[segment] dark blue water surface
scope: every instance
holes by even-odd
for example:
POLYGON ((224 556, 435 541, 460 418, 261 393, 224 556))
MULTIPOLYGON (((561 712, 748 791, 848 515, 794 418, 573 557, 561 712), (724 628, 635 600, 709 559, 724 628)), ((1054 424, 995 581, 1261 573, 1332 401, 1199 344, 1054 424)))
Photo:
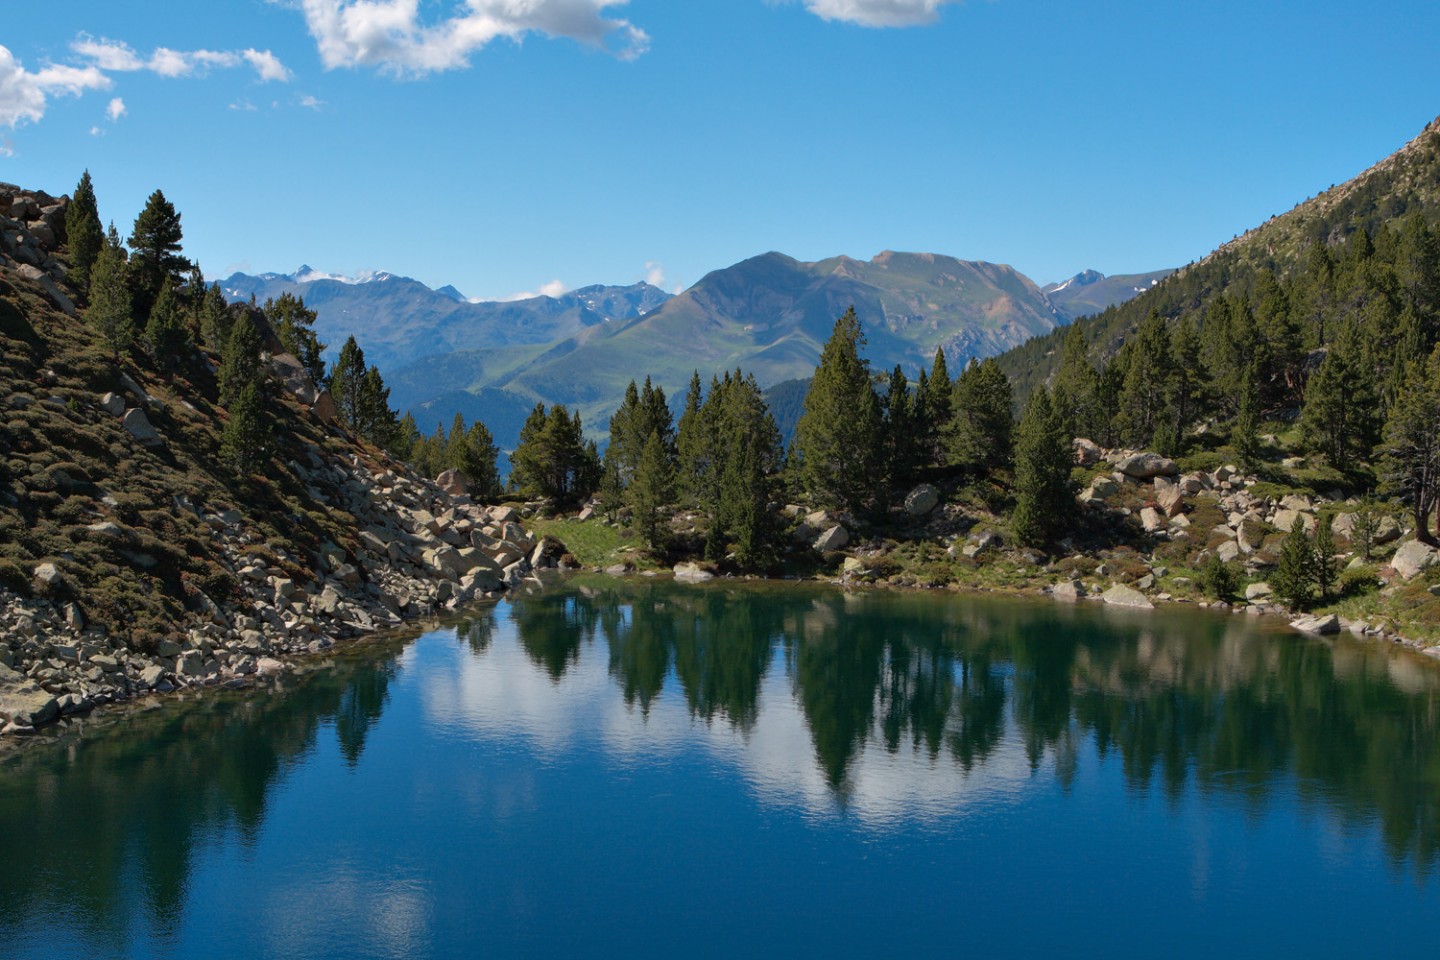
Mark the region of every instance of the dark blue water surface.
POLYGON ((1245 618, 1179 611, 1134 612, 944 595, 856 594, 799 586, 576 580, 413 639, 368 643, 269 688, 170 703, 26 748, 0 763, 0 957, 682 957, 695 956, 1436 957, 1440 943, 1440 669, 1393 647, 1298 637, 1245 618))

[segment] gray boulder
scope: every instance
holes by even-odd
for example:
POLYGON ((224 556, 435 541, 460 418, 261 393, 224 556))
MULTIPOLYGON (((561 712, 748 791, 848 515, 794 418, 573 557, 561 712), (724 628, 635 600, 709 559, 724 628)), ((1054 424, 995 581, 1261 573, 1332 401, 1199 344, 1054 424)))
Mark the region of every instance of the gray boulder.
POLYGON ((133 408, 126 412, 122 420, 122 426, 141 444, 148 447, 155 447, 163 445, 164 441, 151 424, 143 410, 139 408, 133 408))
POLYGON ((1174 461, 1153 452, 1141 452, 1126 457, 1116 464, 1116 470, 1124 475, 1137 479, 1152 479, 1157 476, 1173 476, 1180 473, 1174 461))
POLYGON ((1331 614, 1323 616, 1306 616, 1291 622, 1291 627, 1302 632, 1323 635, 1340 633, 1341 624, 1338 616, 1331 614))
POLYGON ((1426 569, 1440 562, 1440 551, 1417 540, 1411 540, 1401 545, 1390 562, 1398 575, 1407 580, 1411 579, 1426 569))
POLYGON ((916 517, 923 516, 933 511, 939 502, 939 491, 931 484, 921 484, 913 489, 906 497, 904 506, 908 515, 916 517))
POLYGON ((1103 593, 1102 598, 1106 604, 1127 607, 1147 609, 1153 609, 1153 603, 1143 594, 1131 587, 1123 584, 1116 584, 1103 593))
POLYGON ((674 576, 677 581, 695 583, 708 581, 714 579, 714 574, 693 562, 677 563, 673 569, 674 576))
POLYGON ((842 549, 850 542, 850 535, 843 525, 836 524, 827 529, 817 537, 813 544, 814 548, 821 552, 825 552, 842 549))

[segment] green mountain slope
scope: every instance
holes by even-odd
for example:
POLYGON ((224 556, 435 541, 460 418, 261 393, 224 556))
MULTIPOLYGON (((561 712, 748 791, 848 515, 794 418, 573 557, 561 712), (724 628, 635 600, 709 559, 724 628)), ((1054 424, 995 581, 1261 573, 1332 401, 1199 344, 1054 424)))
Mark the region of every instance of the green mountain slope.
MULTIPOLYGON (((959 260, 946 256, 886 252, 867 262, 841 256, 809 264, 772 252, 714 272, 655 311, 626 324, 587 329, 500 376, 476 379, 468 372, 448 382, 437 365, 426 363, 422 371, 399 373, 396 383, 423 379, 434 388, 475 390, 487 388, 579 407, 589 424, 600 427, 630 379, 650 375, 671 394, 683 388, 693 369, 708 374, 741 366, 765 385, 809 376, 837 317, 853 304, 866 324, 867 355, 878 370, 900 364, 911 370, 930 362, 937 346, 943 346, 954 365, 976 356, 988 356, 1054 328, 1060 320, 1035 283, 1008 266, 959 260)), ((482 352, 470 355, 475 370, 498 369, 506 362, 482 352)))
MULTIPOLYGON (((1270 270, 1283 279, 1303 267, 1307 252, 1320 242, 1333 249, 1361 229, 1372 233, 1417 212, 1433 225, 1440 219, 1440 121, 1439 117, 1401 149, 1355 177, 1242 234, 1202 260, 1180 270, 1141 296, 1076 323, 1087 337, 1094 358, 1110 357, 1152 310, 1169 320, 1198 315, 1221 296, 1252 293, 1258 274, 1270 270)), ((1017 404, 1037 385, 1052 377, 1059 363, 1064 331, 1045 334, 1001 355, 998 362, 1016 385, 1017 404)))

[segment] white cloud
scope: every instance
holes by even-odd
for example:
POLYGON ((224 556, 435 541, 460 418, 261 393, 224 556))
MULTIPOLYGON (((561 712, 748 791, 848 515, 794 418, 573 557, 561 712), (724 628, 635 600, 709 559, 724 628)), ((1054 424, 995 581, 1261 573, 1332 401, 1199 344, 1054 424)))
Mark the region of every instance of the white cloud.
POLYGON ((229 109, 234 111, 245 112, 256 112, 257 108, 252 102, 243 98, 229 104, 229 109))
POLYGON ((299 97, 298 102, 299 106, 316 111, 322 110, 325 106, 325 102, 312 95, 304 94, 299 97))
POLYGON ((666 280, 663 264, 657 261, 647 261, 645 265, 645 282, 653 286, 660 288, 664 288, 666 280))
POLYGON ((253 68, 261 82, 288 81, 293 75, 270 50, 261 51, 250 48, 240 51, 218 51, 203 49, 188 51, 180 51, 164 47, 156 48, 148 58, 141 57, 129 44, 104 38, 97 39, 83 34, 71 46, 73 53, 90 61, 94 68, 108 72, 150 71, 164 77, 174 78, 203 74, 211 68, 224 69, 240 67, 247 64, 253 68))
POLYGON ((113 122, 117 121, 128 113, 127 108, 122 98, 116 97, 111 99, 107 107, 106 113, 108 118, 113 122))
POLYGON ((99 126, 92 126, 89 132, 92 137, 102 137, 105 135, 105 131, 99 126))
POLYGON ((453 14, 437 22, 421 23, 418 0, 297 0, 326 68, 372 67, 396 75, 419 75, 467 67, 471 55, 499 37, 519 40, 531 31, 552 37, 567 37, 608 50, 621 59, 634 59, 648 50, 649 36, 627 20, 604 17, 607 8, 624 5, 628 0, 466 0, 449 3, 453 14))
MULTIPOLYGON (((500 302, 509 302, 547 297, 556 298, 567 292, 569 288, 558 278, 541 285, 537 291, 531 292, 521 292, 500 298, 500 302)), ((472 302, 482 302, 472 298, 472 302)))
POLYGON ((49 65, 36 72, 27 71, 6 46, 0 45, 0 126, 14 128, 23 122, 37 122, 44 116, 49 96, 62 95, 77 96, 89 90, 109 89, 111 80, 95 66, 81 67, 49 65))
POLYGON ((803 0, 807 10, 828 21, 843 21, 870 27, 905 27, 929 24, 937 20, 940 7, 961 1, 959 0, 803 0))

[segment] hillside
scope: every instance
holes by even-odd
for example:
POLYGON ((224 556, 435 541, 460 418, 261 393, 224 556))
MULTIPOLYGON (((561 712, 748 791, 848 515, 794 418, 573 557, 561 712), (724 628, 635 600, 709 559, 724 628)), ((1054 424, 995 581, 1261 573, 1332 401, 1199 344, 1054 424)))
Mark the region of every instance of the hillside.
POLYGON ((434 291, 419 281, 383 272, 352 278, 322 274, 305 265, 292 274, 234 274, 220 281, 227 299, 245 303, 253 296, 260 303, 287 293, 300 297, 317 313, 316 332, 333 351, 351 334, 363 344, 368 359, 388 373, 425 357, 485 348, 546 344, 570 337, 593 326, 631 321, 663 305, 670 295, 646 283, 623 286, 587 286, 556 297, 542 296, 512 301, 479 302, 467 300, 451 285, 434 291))
MULTIPOLYGON (((1111 356, 1152 310, 1172 322, 1184 316, 1198 316, 1225 295, 1251 293, 1260 271, 1270 271, 1282 280, 1297 274, 1316 245, 1334 250, 1359 231, 1375 234, 1381 227, 1395 226, 1414 213, 1432 224, 1440 220, 1440 121, 1439 117, 1396 152, 1353 178, 1238 236, 1203 259, 1180 270, 1144 294, 1076 324, 1085 333, 1094 360, 1111 356)), ((1004 353, 998 360, 1016 386, 1017 403, 1039 383, 1048 381, 1057 368, 1064 334, 1050 333, 1004 353)))
MULTIPOLYGON (((521 582, 547 549, 515 524, 511 510, 494 514, 417 476, 336 424, 331 402, 286 355, 261 361, 269 436, 241 469, 224 456, 225 429, 234 413, 219 401, 215 356, 189 345, 159 360, 138 345, 116 352, 102 338, 67 278, 70 262, 65 242, 66 201, 0 184, 0 277, 0 629, 0 728, 22 732, 47 719, 155 690, 227 682, 283 667, 274 657, 322 650, 340 639, 382 628, 521 582)), ((248 314, 271 352, 278 344, 260 312, 233 304, 230 317, 248 314)))

